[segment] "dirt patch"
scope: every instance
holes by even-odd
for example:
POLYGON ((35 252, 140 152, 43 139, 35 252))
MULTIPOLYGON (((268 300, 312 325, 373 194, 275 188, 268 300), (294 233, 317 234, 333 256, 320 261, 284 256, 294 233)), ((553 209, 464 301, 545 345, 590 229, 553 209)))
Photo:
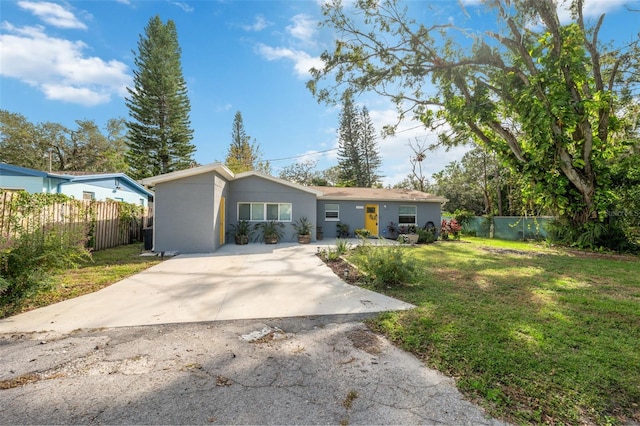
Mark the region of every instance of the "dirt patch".
POLYGON ((369 330, 360 329, 352 332, 346 336, 352 341, 354 347, 361 350, 373 355, 379 354, 381 351, 381 345, 378 336, 369 330))
POLYGON ((321 255, 318 257, 323 260, 327 266, 329 266, 335 274, 347 283, 356 285, 363 281, 364 277, 360 270, 354 265, 347 261, 341 257, 335 260, 328 261, 321 255))
POLYGON ((485 251, 492 253, 501 254, 513 255, 528 256, 533 256, 541 254, 541 253, 529 251, 523 251, 511 249, 494 248, 486 247, 481 248, 485 251))
POLYGON ((585 257, 600 259, 607 259, 625 261, 638 261, 640 258, 640 256, 631 254, 605 253, 593 252, 580 250, 570 249, 566 249, 565 252, 572 256, 581 257, 585 257))

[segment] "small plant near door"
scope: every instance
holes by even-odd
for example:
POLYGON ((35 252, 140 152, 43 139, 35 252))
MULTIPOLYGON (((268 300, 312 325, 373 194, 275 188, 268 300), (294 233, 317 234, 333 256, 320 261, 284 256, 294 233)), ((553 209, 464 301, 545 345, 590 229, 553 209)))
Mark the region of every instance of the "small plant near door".
POLYGON ((302 244, 309 244, 311 239, 311 233, 313 226, 309 220, 305 217, 301 217, 295 221, 292 225, 296 234, 298 238, 298 242, 302 244))
POLYGON ((366 239, 371 236, 371 231, 367 230, 369 229, 362 228, 360 229, 356 229, 354 232, 356 236, 362 239, 366 239))
POLYGON ((266 244, 276 244, 283 236, 283 232, 284 224, 280 222, 272 220, 273 221, 262 222, 255 224, 254 229, 260 231, 262 235, 262 241, 266 244))
POLYGON ((336 237, 339 238, 349 238, 349 225, 341 222, 336 223, 336 237))
POLYGON ((250 225, 249 221, 245 220, 241 220, 234 224, 230 225, 231 229, 231 233, 233 234, 235 239, 235 243, 239 245, 243 245, 248 244, 250 238, 253 233, 253 230, 250 225))

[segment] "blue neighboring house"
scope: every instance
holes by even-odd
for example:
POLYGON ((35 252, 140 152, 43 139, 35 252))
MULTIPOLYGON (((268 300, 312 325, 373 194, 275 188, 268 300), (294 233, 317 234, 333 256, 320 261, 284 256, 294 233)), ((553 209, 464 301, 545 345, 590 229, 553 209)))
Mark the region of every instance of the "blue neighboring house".
POLYGON ((7 190, 24 190, 31 193, 61 193, 79 199, 103 201, 109 199, 148 207, 153 200, 154 193, 150 191, 124 173, 112 173, 78 174, 59 172, 46 172, 0 162, 0 189, 7 190))

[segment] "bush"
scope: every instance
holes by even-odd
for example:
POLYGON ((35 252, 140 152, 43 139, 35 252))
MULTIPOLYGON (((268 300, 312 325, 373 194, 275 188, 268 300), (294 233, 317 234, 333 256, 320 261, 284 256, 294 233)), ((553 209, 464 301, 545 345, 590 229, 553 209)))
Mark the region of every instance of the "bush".
POLYGON ((85 226, 67 227, 56 225, 47 225, 43 229, 29 233, 24 233, 14 240, 4 240, 0 246, 0 304, 18 303, 23 299, 48 288, 50 284, 49 272, 57 269, 73 267, 82 259, 90 259, 90 253, 85 247, 87 231, 85 226))
POLYGON ((336 247, 336 251, 338 252, 338 256, 340 256, 346 254, 349 250, 351 246, 351 244, 348 240, 344 239, 338 238, 335 243, 336 247))
POLYGON ((356 236, 362 239, 365 239, 371 236, 371 232, 367 229, 363 228, 359 229, 356 229, 354 232, 356 236))
POLYGON ((436 235, 433 229, 418 229, 418 243, 421 244, 427 244, 435 242, 437 239, 436 235))
POLYGON ((372 247, 364 251, 364 264, 363 269, 372 278, 372 283, 376 286, 398 286, 412 281, 415 276, 417 270, 415 264, 405 259, 405 251, 401 246, 394 245, 392 246, 372 247))
POLYGON ((610 218, 605 222, 597 221, 590 222, 581 227, 574 227, 564 221, 558 220, 550 223, 547 227, 548 241, 553 244, 557 244, 584 249, 597 251, 600 250, 611 250, 619 252, 638 252, 640 248, 635 243, 630 236, 630 234, 621 221, 610 218))
POLYGON ((335 248, 330 247, 321 251, 321 255, 326 261, 330 262, 338 260, 341 256, 347 253, 350 249, 351 245, 348 240, 338 238, 336 241, 335 248))
POLYGON ((451 219, 448 221, 445 219, 443 219, 441 225, 441 238, 446 241, 451 236, 456 240, 460 240, 460 234, 462 227, 455 219, 451 219))

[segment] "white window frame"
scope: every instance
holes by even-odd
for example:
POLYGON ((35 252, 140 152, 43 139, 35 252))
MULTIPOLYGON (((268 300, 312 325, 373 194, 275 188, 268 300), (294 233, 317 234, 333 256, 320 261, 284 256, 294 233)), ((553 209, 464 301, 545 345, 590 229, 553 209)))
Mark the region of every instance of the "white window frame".
POLYGON ((326 203, 324 206, 324 215, 325 221, 329 222, 332 221, 336 221, 336 222, 340 221, 340 204, 338 203, 326 203), (328 218, 327 213, 335 213, 337 217, 329 217, 328 218), (335 206, 335 209, 328 209, 329 206, 335 206))
POLYGON ((417 225, 418 221, 417 216, 417 205, 399 205, 398 210, 398 225, 400 226, 417 225), (399 212, 403 209, 401 208, 412 208, 414 212, 413 214, 414 222, 403 222, 400 217, 408 217, 412 215, 410 214, 402 214, 399 212))
POLYGON ((264 202, 237 202, 237 216, 238 220, 247 220, 251 222, 261 222, 273 220, 280 222, 291 222, 293 214, 292 211, 292 203, 264 202), (267 219, 268 215, 268 206, 273 206, 277 206, 278 211, 277 215, 278 219, 267 219), (249 218, 241 218, 240 213, 241 205, 249 205, 249 218))

